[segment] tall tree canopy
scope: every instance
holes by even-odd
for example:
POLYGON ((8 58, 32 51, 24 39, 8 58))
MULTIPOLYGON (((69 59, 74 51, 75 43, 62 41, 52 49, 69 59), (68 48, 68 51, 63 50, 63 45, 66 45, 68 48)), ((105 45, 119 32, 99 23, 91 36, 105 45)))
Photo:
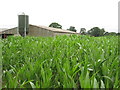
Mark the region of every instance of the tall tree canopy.
POLYGON ((62 29, 62 26, 59 24, 55 22, 54 22, 50 24, 49 27, 58 28, 62 29))
POLYGON ((86 33, 86 29, 85 28, 81 28, 80 30, 80 34, 85 35, 86 33))
POLYGON ((118 35, 118 33, 114 32, 106 32, 105 35, 118 35))
POLYGON ((100 29, 99 27, 95 27, 91 29, 90 29, 87 33, 92 36, 97 36, 95 37, 99 36, 103 36, 105 32, 104 28, 100 29))
POLYGON ((70 28, 66 30, 68 30, 76 32, 77 31, 74 26, 70 26, 70 28))

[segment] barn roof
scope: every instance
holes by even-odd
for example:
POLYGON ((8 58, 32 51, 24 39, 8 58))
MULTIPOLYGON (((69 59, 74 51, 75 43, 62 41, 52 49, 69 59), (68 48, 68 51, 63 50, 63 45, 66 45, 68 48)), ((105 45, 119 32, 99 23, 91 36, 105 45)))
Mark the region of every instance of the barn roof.
POLYGON ((35 26, 41 28, 54 32, 59 33, 70 33, 77 34, 77 32, 75 32, 67 30, 55 28, 44 26, 38 25, 40 26, 32 25, 30 26, 35 26))
POLYGON ((4 34, 2 33, 9 31, 13 31, 11 30, 16 28, 18 27, 13 27, 15 28, 5 29, 1 30, 0 33, 0 34, 4 34))
MULTIPOLYGON (((44 26, 38 25, 40 26, 32 25, 30 23, 30 26, 41 28, 43 28, 43 29, 51 31, 57 33, 66 33, 77 34, 79 33, 67 30, 55 28, 44 26)), ((18 28, 16 27, 9 29, 3 29, 0 31, 0 35, 1 34, 5 32, 10 31, 13 29, 18 28)))
POLYGON ((7 28, 0 28, 0 33, 3 31, 7 30, 7 28))

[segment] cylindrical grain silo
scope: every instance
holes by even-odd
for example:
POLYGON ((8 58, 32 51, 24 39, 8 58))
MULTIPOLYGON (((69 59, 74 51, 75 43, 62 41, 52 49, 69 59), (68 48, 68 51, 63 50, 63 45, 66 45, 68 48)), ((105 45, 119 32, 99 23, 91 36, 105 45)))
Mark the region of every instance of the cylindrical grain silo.
POLYGON ((20 35, 24 37, 28 34, 29 30, 29 16, 24 14, 20 14, 22 15, 18 15, 18 31, 20 35))

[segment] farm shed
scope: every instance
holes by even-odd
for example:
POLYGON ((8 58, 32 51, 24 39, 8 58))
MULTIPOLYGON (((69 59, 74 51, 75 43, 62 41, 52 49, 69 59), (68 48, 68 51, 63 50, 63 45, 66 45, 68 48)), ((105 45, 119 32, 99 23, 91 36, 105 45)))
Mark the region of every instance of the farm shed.
POLYGON ((7 29, 0 32, 0 36, 3 38, 7 38, 8 36, 15 35, 19 35, 18 30, 17 32, 17 27, 9 29, 7 29))
MULTIPOLYGON (((43 26, 29 25, 29 30, 27 34, 25 35, 30 36, 50 36, 63 35, 77 34, 79 34, 77 32, 73 32, 68 30, 59 29, 50 27, 43 26)), ((8 36, 12 35, 16 36, 20 35, 18 31, 18 27, 14 27, 16 28, 13 28, 1 31, 0 34, 1 36, 2 34, 2 38, 6 38, 8 36)))
POLYGON ((24 13, 20 15, 18 15, 18 27, 15 27, 13 28, 0 31, 0 36, 2 36, 2 38, 6 38, 8 36, 12 35, 16 36, 20 35, 24 37, 25 36, 50 36, 63 35, 78 34, 79 34, 79 33, 67 30, 66 30, 55 28, 43 26, 38 26, 29 24, 29 16, 24 14, 24 13))
POLYGON ((30 25, 29 27, 29 31, 28 36, 52 36, 61 35, 65 35, 76 34, 78 33, 67 30, 60 29, 49 27, 44 26, 40 26, 30 25))

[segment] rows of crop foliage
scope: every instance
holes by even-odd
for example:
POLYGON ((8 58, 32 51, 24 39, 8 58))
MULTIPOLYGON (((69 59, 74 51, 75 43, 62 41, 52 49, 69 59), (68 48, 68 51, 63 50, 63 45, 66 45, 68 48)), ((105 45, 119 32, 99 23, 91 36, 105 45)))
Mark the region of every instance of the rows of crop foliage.
POLYGON ((0 90, 2 87, 2 40, 0 38, 0 90))
POLYGON ((27 38, 19 37, 10 37, 6 39, 3 40, 3 45, 4 45, 2 50, 3 62, 3 88, 14 88, 18 87, 23 88, 116 88, 120 87, 120 73, 120 69, 118 57, 118 40, 117 36, 98 37, 82 36, 70 35, 72 36, 68 36, 46 37, 25 37, 27 38))

